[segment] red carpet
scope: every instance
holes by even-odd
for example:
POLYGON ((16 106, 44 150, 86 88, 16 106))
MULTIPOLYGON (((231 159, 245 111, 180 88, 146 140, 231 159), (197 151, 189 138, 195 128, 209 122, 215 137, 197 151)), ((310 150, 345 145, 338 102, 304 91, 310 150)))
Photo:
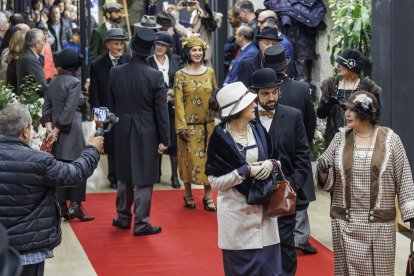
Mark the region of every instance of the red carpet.
MULTIPOLYGON (((217 227, 216 214, 202 210, 202 190, 194 190, 194 195, 197 206, 195 210, 183 208, 183 190, 172 190, 170 191, 154 191, 151 214, 151 225, 162 225, 162 233, 154 236, 134 237, 131 230, 122 230, 111 226, 112 218, 116 216, 115 205, 115 193, 88 194, 84 205, 88 213, 95 216, 95 221, 83 223, 75 221, 70 224, 78 238, 98 275, 143 275, 159 275, 208 276, 223 275, 221 252, 217 245, 217 227)), ((313 239, 311 243, 318 248, 319 253, 315 255, 298 256, 298 275, 333 275, 333 254, 325 247, 313 239)))

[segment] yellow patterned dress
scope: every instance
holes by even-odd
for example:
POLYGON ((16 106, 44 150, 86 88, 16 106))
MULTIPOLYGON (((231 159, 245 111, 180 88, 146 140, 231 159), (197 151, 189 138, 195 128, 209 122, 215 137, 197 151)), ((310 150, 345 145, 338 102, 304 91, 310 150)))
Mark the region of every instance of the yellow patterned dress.
POLYGON ((217 88, 215 74, 213 69, 208 67, 205 73, 198 75, 191 75, 180 70, 175 75, 174 85, 175 101, 175 119, 177 135, 180 130, 187 130, 189 134, 189 143, 185 142, 177 137, 177 145, 179 169, 181 179, 186 183, 205 185, 210 185, 205 174, 206 153, 208 141, 215 126, 214 119, 214 112, 209 109, 209 100, 212 94, 213 89, 217 88))

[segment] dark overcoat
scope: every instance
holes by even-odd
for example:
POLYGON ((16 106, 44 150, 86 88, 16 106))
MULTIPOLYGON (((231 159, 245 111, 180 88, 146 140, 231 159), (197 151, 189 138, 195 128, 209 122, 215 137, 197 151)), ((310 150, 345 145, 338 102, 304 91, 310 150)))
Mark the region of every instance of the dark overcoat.
MULTIPOLYGON (((308 83, 296 81, 290 79, 285 75, 278 74, 278 79, 284 80, 280 87, 280 94, 279 103, 288 106, 293 107, 301 111, 306 133, 307 140, 309 145, 312 145, 316 126, 316 114, 313 105, 310 93, 310 88, 308 83)), ((307 177, 306 182, 303 186, 303 190, 306 195, 307 199, 304 203, 301 199, 296 200, 298 205, 307 203, 316 199, 313 178, 312 170, 309 164, 309 169, 307 173, 307 177)))
POLYGON ((159 142, 165 145, 170 145, 169 122, 165 86, 163 76, 161 72, 148 66, 143 58, 137 56, 133 56, 130 61, 126 64, 112 68, 110 72, 109 85, 113 106, 108 106, 120 118, 115 130, 115 172, 119 180, 138 186, 153 185, 158 178, 159 170, 159 160, 157 151, 159 142))
POLYGON ((82 129, 82 120, 81 107, 86 102, 86 98, 83 98, 81 91, 81 84, 79 78, 69 75, 64 75, 60 74, 51 80, 46 94, 42 111, 42 122, 52 122, 52 127, 57 127, 61 130, 57 141, 53 145, 53 154, 56 159, 71 161, 76 159, 79 157, 85 146, 85 141, 82 129))
POLYGON ((95 28, 92 32, 90 41, 90 45, 88 51, 88 58, 89 62, 93 61, 98 57, 102 55, 107 53, 108 51, 103 41, 106 36, 108 30, 107 29, 105 23, 103 23, 97 28, 95 28))
MULTIPOLYGON (((173 89, 174 83, 174 78, 175 74, 181 67, 180 61, 180 57, 174 54, 173 54, 169 56, 169 69, 168 73, 169 79, 168 88, 166 84, 166 89, 173 89)), ((170 119, 170 135, 171 141, 170 146, 175 147, 177 146, 177 141, 175 123, 175 117, 174 100, 168 102, 168 107, 170 119)), ((158 66, 154 58, 154 56, 152 56, 147 59, 147 64, 153 68, 157 70, 158 70, 158 66)), ((168 152, 169 154, 170 152, 171 148, 168 152)))
POLYGON ((257 70, 263 68, 263 62, 262 58, 260 54, 259 54, 254 57, 251 57, 244 60, 240 63, 240 66, 238 70, 238 81, 241 81, 246 87, 250 87, 252 84, 251 75, 257 70))
POLYGON ((46 91, 46 79, 44 74, 42 65, 35 54, 31 48, 25 49, 17 60, 16 70, 17 80, 17 89, 16 91, 19 96, 20 94, 20 87, 24 82, 24 77, 30 75, 33 77, 34 81, 41 85, 41 89, 38 92, 41 97, 43 97, 46 91))
MULTIPOLYGON (((109 73, 113 65, 108 53, 100 57, 91 63, 90 78, 89 101, 91 108, 106 107, 113 106, 112 99, 109 89, 109 73)), ((104 134, 104 147, 105 153, 113 155, 114 153, 114 130, 104 134)), ((126 64, 130 59, 130 55, 125 53, 119 58, 118 65, 126 64)), ((112 112, 114 110, 109 110, 112 112)))
POLYGON ((300 199, 305 199, 306 197, 302 189, 298 191, 296 184, 298 184, 303 187, 306 182, 308 171, 310 170, 309 153, 309 148, 307 140, 301 112, 295 108, 279 104, 278 104, 276 108, 274 117, 269 130, 269 134, 271 138, 273 147, 272 158, 280 160, 283 172, 300 199))

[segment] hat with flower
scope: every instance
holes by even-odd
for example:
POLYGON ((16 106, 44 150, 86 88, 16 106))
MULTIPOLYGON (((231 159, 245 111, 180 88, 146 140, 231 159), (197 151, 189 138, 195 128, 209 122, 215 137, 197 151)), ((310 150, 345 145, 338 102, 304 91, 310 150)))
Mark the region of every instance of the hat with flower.
POLYGON ((352 108, 352 110, 358 114, 363 116, 372 121, 372 122, 377 121, 379 113, 378 99, 372 94, 366 91, 361 90, 352 94, 342 105, 347 107, 352 108))
POLYGON ((183 47, 192 48, 196 46, 200 46, 203 50, 207 50, 208 46, 204 40, 199 37, 200 36, 196 34, 192 34, 183 41, 182 45, 183 47))

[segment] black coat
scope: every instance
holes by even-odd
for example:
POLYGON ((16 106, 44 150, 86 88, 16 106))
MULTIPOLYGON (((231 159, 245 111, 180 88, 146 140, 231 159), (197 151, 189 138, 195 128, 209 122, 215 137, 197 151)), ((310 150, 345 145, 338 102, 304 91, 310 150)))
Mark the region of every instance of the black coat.
POLYGON ((246 87, 250 87, 252 84, 251 77, 254 72, 259 69, 263 68, 263 62, 260 54, 256 56, 249 58, 246 59, 241 62, 238 73, 238 80, 242 82, 243 82, 246 87))
MULTIPOLYGON (((279 99, 279 103, 288 106, 293 107, 301 111, 305 129, 308 142, 309 146, 313 144, 313 140, 316 127, 316 114, 313 105, 310 93, 310 88, 308 83, 292 80, 283 75, 278 74, 278 79, 284 80, 280 87, 281 95, 279 99)), ((313 176, 311 168, 311 164, 309 167, 306 183, 303 186, 303 191, 305 192, 308 202, 316 199, 314 187, 313 176)), ((298 198, 298 205, 303 202, 298 198)))
POLYGON ((309 152, 309 148, 307 140, 301 112, 295 108, 289 107, 284 105, 278 104, 276 108, 274 117, 269 130, 269 134, 271 138, 273 147, 272 156, 273 159, 280 160, 283 172, 289 181, 292 187, 298 194, 298 199, 304 200, 309 202, 301 188, 298 193, 296 185, 305 186, 310 167, 309 152))
POLYGON ((115 67, 110 72, 109 85, 113 106, 108 107, 119 117, 119 121, 115 129, 115 172, 119 180, 138 186, 144 186, 154 184, 158 178, 159 171, 158 144, 161 143, 168 146, 170 141, 169 124, 165 86, 163 77, 161 72, 148 66, 143 58, 134 55, 127 64, 115 67))
POLYGON ((55 188, 74 186, 81 184, 92 174, 98 163, 100 156, 98 151, 93 146, 87 146, 78 159, 71 163, 66 163, 55 160, 51 154, 32 149, 20 139, 13 137, 0 135, 0 158, 1 162, 0 169, 0 224, 4 225, 7 230, 9 238, 9 243, 21 253, 46 249, 51 250, 61 242, 60 214, 55 195, 55 188))
MULTIPOLYGON (((112 99, 109 89, 109 74, 112 67, 113 69, 113 64, 110 58, 109 53, 101 56, 91 63, 90 78, 89 103, 92 108, 113 106, 112 99)), ((114 130, 104 134, 104 149, 107 154, 114 155, 114 130)), ((118 66, 129 62, 130 58, 129 54, 124 53, 118 61, 118 66)), ((114 110, 109 110, 112 112, 114 110)))
MULTIPOLYGON (((72 31, 71 28, 67 22, 61 18, 60 21, 60 32, 59 37, 62 49, 63 50, 65 44, 67 44, 70 40, 72 35, 72 31)), ((57 36, 54 29, 53 30, 53 25, 50 19, 47 23, 49 31, 54 37, 55 39, 54 43, 51 45, 52 53, 55 55, 59 54, 58 49, 58 43, 57 36)))

